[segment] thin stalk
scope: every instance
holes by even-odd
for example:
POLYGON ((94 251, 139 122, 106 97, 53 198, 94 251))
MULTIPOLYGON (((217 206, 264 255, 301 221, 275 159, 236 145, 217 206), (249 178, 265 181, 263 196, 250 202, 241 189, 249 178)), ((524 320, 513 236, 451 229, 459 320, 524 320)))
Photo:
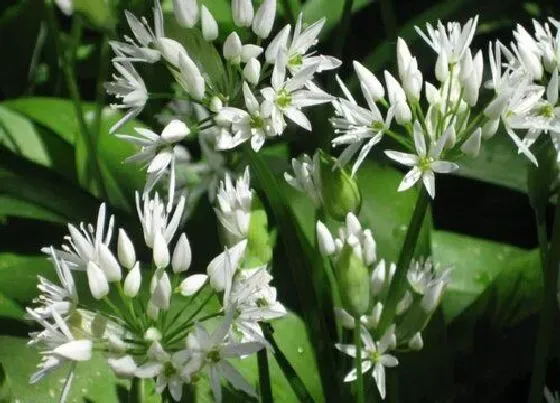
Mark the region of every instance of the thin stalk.
POLYGON ((379 334, 383 334, 392 321, 396 312, 396 308, 401 296, 404 283, 406 280, 406 274, 411 260, 413 256, 422 226, 429 204, 429 196, 425 188, 422 187, 416 203, 412 218, 409 224, 404 243, 400 253, 395 274, 389 288, 387 301, 383 310, 378 327, 379 334))
POLYGON ((357 381, 356 385, 357 389, 356 394, 356 403, 364 403, 364 388, 363 375, 361 370, 362 362, 362 349, 360 332, 361 330, 360 322, 360 318, 356 316, 355 321, 356 325, 357 324, 354 328, 354 343, 356 347, 356 352, 355 365, 357 373, 357 381))
POLYGON ((129 396, 129 403, 146 403, 145 386, 145 380, 138 378, 133 378, 129 396))
POLYGON ((541 254, 541 259, 543 256, 543 251, 546 251, 543 262, 544 278, 544 296, 536 341, 532 375, 531 379, 529 397, 528 401, 531 403, 541 402, 545 385, 546 373, 550 343, 552 334, 554 315, 557 305, 556 296, 557 288, 558 274, 560 263, 560 196, 556 203, 555 215, 550 246, 546 242, 546 230, 544 226, 544 212, 540 213, 538 217, 537 224, 541 254))
POLYGON ((258 365, 259 383, 260 395, 262 403, 272 403, 273 401, 272 389, 271 384, 269 368, 267 352, 267 348, 260 350, 257 354, 258 365))
POLYGON ((61 61, 61 66, 66 82, 69 94, 75 110, 81 136, 85 141, 89 154, 92 158, 93 163, 92 172, 94 176, 94 180, 98 186, 101 194, 103 191, 103 184, 101 175, 97 160, 97 153, 95 141, 91 134, 86 122, 84 116, 79 90, 77 83, 73 66, 70 61, 65 55, 62 43, 60 37, 60 32, 54 11, 54 1, 46 1, 46 11, 47 21, 55 42, 55 48, 58 56, 61 61))

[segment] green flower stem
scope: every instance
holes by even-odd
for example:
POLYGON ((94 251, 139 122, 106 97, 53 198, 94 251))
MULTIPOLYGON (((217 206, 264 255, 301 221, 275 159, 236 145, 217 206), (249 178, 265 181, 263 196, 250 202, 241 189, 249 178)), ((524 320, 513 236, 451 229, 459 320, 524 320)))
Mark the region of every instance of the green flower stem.
POLYGON ((145 386, 145 380, 138 378, 133 378, 131 383, 131 387, 129 395, 129 403, 146 403, 145 386))
POLYGON ((538 209, 542 211, 536 211, 538 233, 544 277, 544 296, 536 341, 532 374, 528 402, 533 403, 541 402, 545 385, 546 372, 548 360, 548 354, 553 324, 554 314, 557 307, 556 295, 557 289, 558 274, 560 263, 560 195, 556 203, 555 216, 550 246, 548 246, 544 216, 544 208, 538 209))
POLYGON ((259 383, 260 395, 262 403, 273 403, 273 397, 270 376, 267 352, 267 348, 265 348, 257 352, 258 367, 259 383))
POLYGON ((364 403, 364 388, 363 375, 361 370, 362 360, 362 350, 360 330, 361 330, 360 322, 360 318, 356 316, 355 320, 354 335, 354 343, 356 347, 356 351, 355 366, 357 371, 356 398, 356 403, 364 403))
POLYGON ((383 309, 377 330, 379 335, 383 335, 395 316, 397 304, 402 296, 403 287, 406 280, 406 276, 409 265, 414 253, 419 236, 429 204, 429 196, 425 188, 422 187, 416 203, 412 218, 409 224, 404 243, 400 253, 395 274, 389 288, 387 301, 383 309))
POLYGON ((54 39, 56 51, 58 56, 61 61, 61 66, 67 85, 69 94, 75 109, 77 119, 81 135, 87 147, 93 165, 92 170, 94 188, 98 189, 100 198, 107 199, 104 196, 105 190, 104 190, 102 178, 97 157, 96 143, 89 129, 85 120, 78 87, 72 63, 65 55, 62 43, 60 39, 61 35, 54 11, 54 0, 46 1, 46 14, 48 24, 54 39))

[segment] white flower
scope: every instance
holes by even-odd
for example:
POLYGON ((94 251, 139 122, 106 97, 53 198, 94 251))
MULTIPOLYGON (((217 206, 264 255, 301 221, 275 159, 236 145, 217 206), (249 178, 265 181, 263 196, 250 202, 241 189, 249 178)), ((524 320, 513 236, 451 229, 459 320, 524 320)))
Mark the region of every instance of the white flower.
POLYGON ((136 261, 136 255, 134 246, 132 242, 129 238, 125 230, 120 228, 118 233, 117 254, 119 261, 125 268, 130 269, 135 265, 136 261))
POLYGON ((170 255, 169 251, 168 244, 163 235, 161 230, 157 230, 154 235, 153 250, 153 261, 157 269, 162 269, 166 268, 169 264, 170 260, 170 255))
POLYGON ((405 92, 401 86, 395 78, 387 71, 384 71, 387 88, 387 91, 390 105, 393 109, 395 118, 398 124, 403 125, 410 121, 412 118, 412 113, 408 105, 405 92))
POLYGON ((222 377, 231 383, 233 387, 243 391, 253 397, 257 397, 255 390, 243 377, 234 366, 228 362, 229 359, 236 358, 257 352, 263 348, 263 344, 256 342, 238 343, 230 341, 226 341, 226 337, 229 333, 231 328, 235 306, 226 313, 226 316, 213 333, 209 334, 203 326, 196 324, 194 332, 190 333, 187 340, 188 349, 192 352, 195 362, 197 361, 201 364, 198 366, 187 367, 183 372, 183 376, 191 376, 202 368, 205 368, 208 374, 214 398, 219 403, 222 401, 222 391, 220 381, 222 377))
POLYGON ((126 355, 120 358, 111 358, 107 359, 108 364, 117 376, 124 377, 132 377, 137 369, 137 365, 131 355, 126 355))
POLYGON ((93 344, 91 340, 80 339, 76 340, 70 331, 68 326, 57 312, 53 311, 52 317, 55 323, 50 323, 34 313, 31 309, 26 310, 30 316, 45 329, 40 332, 29 333, 32 339, 29 344, 41 346, 42 361, 38 366, 38 370, 30 377, 30 383, 36 383, 49 373, 69 362, 73 364, 64 384, 59 402, 65 402, 68 396, 75 373, 75 364, 78 362, 87 361, 91 359, 93 344))
POLYGON ((309 64, 299 70, 290 78, 286 78, 286 72, 287 54, 281 50, 276 60, 272 76, 272 87, 268 87, 261 90, 261 93, 271 107, 272 124, 277 135, 282 134, 286 126, 285 116, 299 126, 309 131, 311 130, 311 123, 300 109, 328 102, 333 99, 330 95, 310 83, 317 69, 319 64, 309 64))
POLYGON ((37 287, 42 293, 32 302, 41 305, 32 309, 35 314, 46 319, 53 316, 53 311, 64 317, 70 316, 77 307, 78 301, 78 296, 76 286, 71 272, 66 262, 57 258, 55 250, 51 247, 49 252, 51 256, 60 285, 56 284, 41 276, 38 276, 39 283, 37 287))
POLYGON ((377 296, 381 294, 391 282, 394 274, 396 270, 396 265, 393 263, 387 264, 385 260, 381 259, 371 274, 370 283, 370 288, 372 296, 377 296))
POLYGON ((376 102, 381 99, 385 96, 385 90, 381 83, 376 77, 370 70, 366 68, 357 61, 353 61, 353 66, 356 73, 360 82, 360 84, 364 97, 369 105, 371 101, 376 102))
POLYGON ((438 19, 437 27, 434 27, 430 24, 426 23, 426 28, 427 34, 421 31, 419 27, 415 27, 417 32, 424 40, 438 55, 444 53, 448 63, 453 64, 460 62, 464 54, 469 47, 471 43, 475 33, 478 21, 478 15, 473 18, 470 18, 462 28, 459 22, 448 22, 446 26, 438 19))
POLYGON ((218 218, 226 234, 229 245, 235 244, 240 241, 248 237, 251 214, 251 208, 253 195, 250 186, 250 180, 249 167, 245 168, 244 176, 238 177, 235 186, 230 175, 226 174, 224 181, 220 183, 220 187, 217 196, 218 206, 215 210, 218 218))
POLYGON ((190 129, 182 122, 178 120, 172 120, 163 130, 160 136, 148 129, 142 128, 135 128, 135 131, 141 136, 118 135, 119 138, 141 147, 138 153, 127 158, 124 162, 146 164, 148 176, 144 190, 144 195, 147 195, 169 170, 170 181, 169 188, 167 210, 170 211, 174 199, 175 185, 175 164, 177 157, 185 153, 184 147, 178 143, 190 134, 190 129))
POLYGON ((438 139, 437 142, 432 142, 428 151, 426 144, 426 137, 420 124, 416 121, 414 127, 414 138, 416 154, 411 154, 394 151, 386 151, 385 154, 396 162, 413 168, 405 175, 403 180, 399 186, 398 191, 404 191, 410 188, 422 178, 425 188, 431 197, 435 198, 435 178, 434 173, 450 173, 459 168, 455 163, 440 160, 441 154, 446 143, 450 131, 445 129, 445 134, 438 139))
POLYGON ((234 31, 227 37, 224 43, 223 48, 223 55, 224 59, 234 64, 239 64, 241 60, 242 44, 238 34, 234 31))
MULTIPOLYGON (((318 42, 318 37, 327 19, 323 18, 315 22, 304 29, 303 24, 303 14, 299 14, 290 44, 286 45, 287 53, 287 67, 292 73, 311 65, 316 65, 316 71, 319 72, 336 69, 343 63, 341 61, 331 56, 321 55, 315 55, 315 53, 310 51, 313 46, 318 42)), ((277 35, 286 35, 282 31, 277 35)))
POLYGON ((105 83, 105 89, 110 94, 121 100, 122 104, 111 104, 111 108, 128 109, 128 113, 109 129, 111 134, 118 130, 129 121, 135 118, 143 110, 148 98, 148 93, 144 82, 132 64, 125 61, 113 63, 120 76, 113 74, 113 82, 105 83))
POLYGON ((546 386, 544 392, 544 398, 545 396, 546 403, 556 403, 560 402, 560 397, 558 393, 559 392, 551 392, 546 386))
POLYGON ((180 223, 184 209, 185 203, 185 197, 182 195, 179 202, 176 206, 172 215, 168 215, 163 203, 156 192, 154 199, 144 198, 142 207, 141 207, 138 193, 136 193, 136 203, 137 211, 143 230, 145 242, 148 247, 153 248, 155 235, 158 231, 161 232, 166 243, 169 243, 173 237, 180 223))
POLYGON ((219 32, 219 27, 215 19, 206 6, 202 4, 201 9, 201 27, 203 36, 206 41, 213 41, 217 39, 219 32))
POLYGON ((190 268, 192 260, 192 253, 189 241, 184 233, 182 233, 177 242, 173 253, 172 260, 172 267, 174 273, 178 273, 186 271, 190 268))
POLYGON ((272 125, 271 115, 272 111, 271 104, 268 102, 259 103, 246 82, 243 85, 243 92, 247 111, 232 107, 225 107, 220 110, 216 119, 220 124, 231 128, 232 137, 229 131, 217 139, 217 149, 232 149, 250 139, 252 148, 257 152, 263 146, 267 137, 272 137, 276 135, 272 125))
POLYGON ((252 30, 258 37, 262 39, 266 39, 269 35, 273 27, 276 14, 276 0, 264 0, 264 1, 259 8, 256 14, 252 24, 252 30))
POLYGON ((421 259, 412 261, 407 272, 407 280, 414 292, 421 295, 425 295, 428 291, 439 283, 444 283, 444 286, 450 282, 450 275, 451 269, 449 268, 439 270, 438 266, 434 264, 432 258, 425 259, 427 260, 421 259))
POLYGON ((109 291, 109 287, 108 280, 105 274, 101 268, 96 264, 92 260, 88 262, 86 271, 87 275, 89 288, 92 295, 95 299, 101 299, 108 295, 109 291))
POLYGON ((332 102, 335 110, 335 117, 330 119, 337 136, 332 141, 333 146, 347 145, 347 146, 338 159, 338 165, 344 165, 360 150, 358 157, 352 168, 352 175, 354 175, 369 153, 373 146, 377 145, 381 140, 385 131, 389 129, 393 116, 394 107, 390 107, 384 120, 380 111, 366 86, 362 85, 363 94, 368 104, 368 109, 360 107, 352 96, 350 92, 341 80, 336 77, 347 99, 340 98, 332 102))
POLYGON ((291 30, 291 25, 286 25, 273 39, 269 44, 265 52, 265 59, 267 63, 274 64, 281 49, 282 50, 287 50, 287 44, 291 30))
MULTIPOLYGON (((384 336, 378 344, 373 341, 369 332, 362 330, 361 334, 361 338, 363 346, 361 359, 361 372, 365 373, 372 369, 372 376, 375 380, 379 392, 382 399, 386 398, 386 382, 385 367, 391 368, 398 366, 398 360, 392 355, 387 353, 391 343, 390 338, 384 336)), ((336 348, 342 352, 356 359, 357 350, 355 345, 345 344, 336 344, 336 348)), ((353 368, 347 375, 344 380, 346 382, 356 381, 357 377, 357 369, 353 368)))
POLYGON ((335 251, 335 245, 333 236, 327 228, 321 221, 317 221, 316 225, 317 241, 319 247, 320 253, 324 256, 328 256, 332 255, 335 251))
POLYGON ((416 58, 412 56, 405 41, 399 37, 397 41, 397 52, 398 72, 406 94, 411 100, 418 101, 422 87, 423 78, 421 73, 418 68, 416 58))
POLYGON ((510 58, 510 63, 519 63, 519 66, 523 68, 534 80, 540 80, 543 76, 544 69, 541 60, 541 51, 535 39, 526 31, 524 27, 518 24, 514 33, 516 40, 516 44, 512 43, 511 48, 516 57, 515 61, 510 58))
POLYGON ((483 58, 481 50, 477 53, 473 59, 470 49, 467 49, 461 63, 460 74, 460 80, 463 91, 463 98, 470 107, 474 106, 478 100, 480 88, 482 83, 483 69, 483 58))
POLYGON ((203 274, 195 274, 184 279, 181 283, 179 287, 180 291, 183 296, 192 296, 199 292, 202 287, 206 284, 208 280, 208 276, 203 274))
POLYGON ((198 0, 173 0, 173 7, 175 16, 180 25, 190 28, 194 27, 198 21, 199 17, 199 9, 198 0))
POLYGON ((293 158, 292 161, 293 176, 288 173, 284 173, 284 177, 287 183, 297 190, 307 195, 311 200, 316 208, 319 208, 322 204, 322 199, 321 182, 319 162, 320 156, 318 150, 312 158, 306 154, 305 154, 298 158, 293 158))
POLYGON ((237 244, 230 248, 227 248, 210 262, 207 268, 207 272, 210 280, 210 285, 217 291, 222 291, 230 288, 232 279, 245 255, 247 244, 247 240, 242 240, 237 244))
POLYGON ((243 72, 244 74, 244 78, 251 84, 255 85, 259 83, 261 67, 260 62, 255 58, 251 58, 247 63, 245 67, 243 72))
POLYGON ((481 144, 482 132, 481 128, 477 128, 474 132, 461 146, 461 150, 464 154, 473 158, 477 157, 479 155, 481 144))
POLYGON ((151 294, 150 302, 156 307, 160 309, 165 310, 169 309, 171 298, 172 292, 173 292, 171 283, 169 277, 165 271, 160 269, 161 270, 157 270, 152 279, 151 288, 151 294))
POLYGON ((132 298, 136 297, 139 291, 141 284, 142 279, 141 274, 139 263, 137 262, 127 275, 125 279, 124 286, 124 294, 129 297, 132 298))
POLYGON ((73 9, 73 0, 55 0, 56 5, 58 6, 62 13, 68 16, 72 15, 73 9))
POLYGON ((251 25, 254 15, 254 11, 251 0, 232 0, 232 13, 234 22, 237 26, 246 27, 252 26, 251 25))

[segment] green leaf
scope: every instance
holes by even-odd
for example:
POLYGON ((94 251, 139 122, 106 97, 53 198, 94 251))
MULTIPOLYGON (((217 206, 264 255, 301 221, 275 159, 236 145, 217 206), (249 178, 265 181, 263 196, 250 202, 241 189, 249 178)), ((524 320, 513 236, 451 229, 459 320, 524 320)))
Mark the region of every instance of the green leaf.
MULTIPOLYGON (((445 319, 448 324, 456 320, 465 320, 468 315, 467 308, 472 309, 477 304, 482 311, 486 308, 490 298, 497 298, 493 313, 501 322, 512 325, 537 310, 542 286, 542 280, 538 252, 525 250, 494 242, 442 231, 435 231, 432 237, 433 255, 434 261, 442 265, 452 267, 451 282, 447 289, 442 305, 445 319)), ((476 315, 483 314, 479 310, 476 315)))
POLYGON ((8 403, 13 401, 13 397, 11 381, 8 375, 5 370, 4 365, 0 362, 0 403, 8 403))
POLYGON ((0 295, 5 297, 22 305, 29 304, 38 293, 37 287, 37 274, 50 279, 56 277, 51 262, 47 259, 46 255, 30 256, 19 255, 10 253, 0 253, 0 295))
POLYGON ((38 205, 6 195, 0 195, 0 215, 18 217, 65 224, 66 222, 65 218, 57 213, 44 208, 38 205))
MULTIPOLYGON (((22 319, 24 315, 24 311, 21 306, 16 303, 12 300, 4 295, 0 293, 0 317, 16 319, 22 319)), ((1 394, 2 396, 1 389, 1 384, 0 387, 0 403, 1 401, 1 394)))
MULTIPOLYGON (((69 364, 48 374, 45 378, 35 384, 29 384, 29 378, 36 370, 36 366, 40 361, 40 354, 32 347, 27 345, 28 338, 5 336, 0 336, 0 359, 11 379, 14 401, 31 402, 47 402, 58 401, 62 388, 62 384, 67 375, 70 368, 69 364)), ((116 379, 103 357, 95 353, 91 361, 78 363, 75 377, 68 400, 69 402, 87 399, 94 402, 118 402, 116 391, 116 379)))

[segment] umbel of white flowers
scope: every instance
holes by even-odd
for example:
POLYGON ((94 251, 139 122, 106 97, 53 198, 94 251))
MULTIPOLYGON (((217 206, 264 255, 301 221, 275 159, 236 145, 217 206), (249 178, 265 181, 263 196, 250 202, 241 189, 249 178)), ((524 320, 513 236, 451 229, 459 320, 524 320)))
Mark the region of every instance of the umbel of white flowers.
MULTIPOLYGON (((379 329, 380 319, 389 294, 389 290, 397 266, 377 257, 376 243, 369 228, 364 230, 356 216, 349 212, 346 221, 346 225, 339 229, 339 235, 336 239, 321 221, 316 222, 317 242, 322 255, 330 257, 333 264, 343 307, 336 309, 336 315, 343 327, 351 329, 360 325, 361 342, 363 346, 361 369, 363 373, 371 371, 382 399, 386 397, 385 368, 398 366, 398 359, 390 352, 399 349, 421 350, 423 346, 421 332, 440 302, 444 291, 449 281, 450 268, 442 270, 429 259, 412 261, 407 272, 405 289, 401 290, 402 297, 397 305, 396 314, 392 324, 385 329, 379 329), (381 334, 378 340, 372 336, 381 334)), ((352 344, 335 344, 337 349, 355 358, 356 354, 356 346, 352 344)), ((343 380, 349 382, 357 379, 357 369, 353 368, 343 380)))
MULTIPOLYGON (((276 289, 270 285, 272 278, 265 266, 246 268, 244 264, 248 239, 241 239, 209 262, 205 273, 187 275, 192 264, 192 250, 186 234, 177 235, 185 203, 184 196, 168 213, 165 205, 158 195, 141 200, 137 193, 137 210, 146 249, 151 250, 151 263, 137 260, 138 245, 134 244, 124 229, 119 228, 115 251, 111 250, 114 216, 107 221, 105 204, 100 206, 96 228, 88 224, 68 225, 69 233, 61 250, 45 247, 59 279, 54 282, 39 276, 40 295, 27 310, 29 319, 34 321, 43 329, 30 334, 32 344, 39 348, 43 358, 30 381, 34 383, 61 366, 70 366, 70 371, 60 396, 61 402, 67 399, 77 365, 89 361, 93 353, 93 347, 105 354, 108 365, 119 377, 155 380, 156 392, 160 394, 167 388, 174 400, 181 401, 183 384, 195 382, 204 374, 208 375, 215 400, 221 401, 221 378, 253 397, 257 396, 254 389, 229 361, 234 358, 243 358, 269 346, 259 324, 285 316, 287 310, 276 299, 276 289), (85 271, 91 297, 102 302, 101 308, 90 304, 91 298, 81 295, 74 277, 76 271, 85 271), (199 306, 194 316, 175 314, 190 306, 199 306), (218 300, 218 305, 208 304, 211 298, 218 300), (207 331, 208 323, 215 331, 207 331)), ((235 189, 230 181, 223 189, 219 204, 223 222, 229 229, 240 216, 234 210, 244 208, 245 198, 250 192, 248 170, 235 189), (237 197, 228 198, 227 192, 236 193, 237 197)))

